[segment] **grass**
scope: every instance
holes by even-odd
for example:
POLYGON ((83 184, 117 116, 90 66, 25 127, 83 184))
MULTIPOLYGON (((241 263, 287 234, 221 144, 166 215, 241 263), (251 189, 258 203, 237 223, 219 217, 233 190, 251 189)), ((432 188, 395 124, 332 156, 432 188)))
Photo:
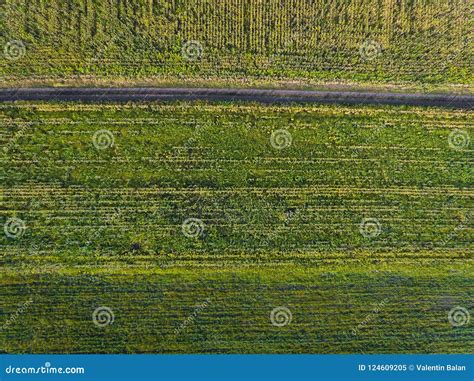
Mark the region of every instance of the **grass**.
POLYGON ((306 0, 267 0, 258 2, 250 0, 209 0, 111 1, 93 2, 81 0, 34 2, 22 0, 0 2, 0 47, 8 46, 0 62, 0 74, 3 86, 28 85, 95 85, 115 83, 130 85, 143 83, 154 84, 212 83, 216 85, 265 86, 277 83, 294 87, 320 87, 326 84, 372 87, 395 86, 427 91, 472 91, 472 40, 468 37, 472 28, 469 2, 464 0, 417 1, 367 0, 310 1, 306 0), (190 41, 198 42, 183 54, 183 49, 190 41))
POLYGON ((447 313, 457 306, 472 310, 472 182, 472 151, 469 144, 473 123, 472 112, 431 108, 311 106, 273 106, 191 103, 106 105, 18 103, 0 106, 2 157, 2 223, 9 233, 0 237, 3 270, 0 348, 7 353, 433 353, 468 353, 472 343, 473 324, 453 327, 447 313), (101 305, 112 309, 114 322, 101 328, 93 323, 92 314, 101 305), (275 307, 287 307, 293 316, 290 323, 280 327, 271 323, 270 314, 275 307), (13 217, 23 221, 25 229, 13 230, 6 222, 13 217), (195 229, 182 223, 191 218, 196 219, 195 229))
POLYGON ((468 353, 472 339, 472 326, 453 328, 447 320, 448 311, 455 305, 465 305, 473 296, 467 289, 472 279, 462 268, 450 274, 438 275, 431 266, 407 274, 392 266, 386 271, 377 272, 377 266, 347 269, 330 267, 306 269, 289 267, 283 269, 245 270, 176 270, 110 275, 60 275, 47 273, 10 280, 6 289, 8 311, 16 311, 18 306, 31 298, 32 302, 21 316, 2 333, 6 340, 4 351, 23 353, 281 353, 468 353), (115 315, 114 323, 100 329, 92 323, 92 312, 99 306, 109 306, 115 315), (270 312, 277 306, 286 306, 292 313, 292 323, 282 327, 271 325, 270 312), (207 299, 209 304, 183 329, 175 331, 207 299), (30 292, 25 296, 25 284, 30 292))

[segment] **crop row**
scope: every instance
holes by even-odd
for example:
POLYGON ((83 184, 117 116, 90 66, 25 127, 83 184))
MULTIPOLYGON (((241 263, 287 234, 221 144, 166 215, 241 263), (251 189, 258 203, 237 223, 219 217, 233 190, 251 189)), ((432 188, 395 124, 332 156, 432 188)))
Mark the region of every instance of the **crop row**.
POLYGON ((33 2, 25 0, 15 0, 3 3, 0 14, 0 46, 7 46, 5 57, 0 60, 0 74, 11 83, 15 80, 82 77, 129 78, 152 77, 174 79, 186 77, 245 77, 251 81, 263 77, 326 80, 343 79, 360 81, 375 80, 384 82, 471 83, 469 65, 472 42, 467 37, 470 31, 469 4, 465 0, 431 2, 427 1, 356 0, 319 1, 305 0, 231 0, 153 1, 109 0, 98 3, 89 0, 33 2))
POLYGON ((180 271, 167 275, 138 274, 107 276, 85 274, 72 276, 58 275, 31 276, 28 280, 16 277, 2 287, 4 298, 2 323, 27 301, 26 311, 0 332, 5 341, 3 347, 6 352, 53 353, 204 353, 440 353, 468 353, 473 326, 453 327, 448 320, 449 311, 456 305, 467 305, 473 296, 468 291, 469 278, 461 275, 429 275, 414 274, 397 274, 397 268, 391 267, 392 273, 371 273, 360 274, 341 271, 323 272, 301 271, 268 271, 265 275, 243 270, 234 272, 180 271), (100 327, 93 322, 93 312, 99 307, 106 307, 109 319, 100 327), (286 307, 284 325, 272 324, 271 313, 276 307, 286 307))

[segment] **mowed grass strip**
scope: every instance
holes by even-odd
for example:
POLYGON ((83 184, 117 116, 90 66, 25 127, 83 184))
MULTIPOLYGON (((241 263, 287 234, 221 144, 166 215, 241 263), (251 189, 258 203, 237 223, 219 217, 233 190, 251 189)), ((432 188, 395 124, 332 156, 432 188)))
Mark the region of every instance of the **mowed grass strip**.
POLYGON ((24 224, 0 237, 3 269, 2 347, 7 352, 174 352, 244 353, 249 352, 307 353, 468 352, 472 326, 453 327, 447 316, 453 307, 472 308, 472 151, 470 147, 473 119, 471 111, 393 107, 210 105, 200 103, 104 105, 21 103, 0 107, 2 154, 2 225, 15 218, 24 224), (92 313, 102 305, 113 310, 114 322, 102 328, 93 323, 92 313), (271 323, 270 312, 279 306, 291 310, 292 322, 281 327, 271 323), (12 319, 19 307, 30 300, 23 313, 12 319))

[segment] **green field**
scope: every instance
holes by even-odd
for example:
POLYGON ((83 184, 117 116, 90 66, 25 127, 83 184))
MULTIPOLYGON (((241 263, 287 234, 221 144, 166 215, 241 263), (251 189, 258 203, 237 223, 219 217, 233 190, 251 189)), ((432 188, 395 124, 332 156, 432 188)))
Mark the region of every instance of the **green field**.
POLYGON ((192 103, 107 105, 21 103, 0 105, 2 156, 1 243, 2 290, 0 350, 10 353, 203 353, 468 353, 472 349, 474 328, 465 314, 453 322, 449 314, 460 307, 472 312, 473 300, 472 151, 470 147, 474 118, 470 111, 399 107, 273 106, 192 103), (94 320, 94 310, 103 306, 109 321, 94 320), (281 313, 271 317, 272 310, 279 307, 281 313))
POLYGON ((343 85, 390 86, 394 89, 407 87, 426 90, 472 91, 473 75, 472 7, 468 0, 335 0, 109 0, 103 1, 81 0, 49 0, 45 1, 5 0, 0 3, 0 86, 62 84, 124 85, 129 84, 205 85, 318 87, 343 85))

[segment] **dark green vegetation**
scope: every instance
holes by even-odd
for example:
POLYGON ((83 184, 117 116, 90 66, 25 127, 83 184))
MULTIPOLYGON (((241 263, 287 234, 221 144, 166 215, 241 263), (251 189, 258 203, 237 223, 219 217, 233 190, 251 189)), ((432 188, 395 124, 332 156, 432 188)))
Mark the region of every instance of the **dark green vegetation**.
POLYGON ((247 0, 50 0, 46 1, 6 0, 0 7, 0 49, 6 48, 0 62, 0 74, 4 87, 17 84, 106 83, 157 83, 182 84, 189 80, 208 85, 210 80, 221 85, 230 83, 243 86, 284 82, 300 86, 338 81, 420 85, 459 90, 454 84, 472 85, 472 64, 473 54, 471 4, 466 0, 400 0, 265 0, 261 1, 247 0))
POLYGON ((457 305, 472 311, 472 153, 469 144, 474 118, 471 112, 410 108, 370 107, 269 107, 243 105, 169 104, 129 105, 23 104, 0 106, 2 133, 2 223, 9 227, 1 237, 2 269, 1 349, 7 352, 183 352, 380 353, 384 352, 421 353, 469 352, 472 347, 473 324, 454 327, 448 319, 448 312, 457 305), (113 310, 114 322, 101 328, 93 323, 92 314, 101 305, 113 310), (291 310, 292 322, 280 327, 271 323, 270 312, 278 306, 291 310), (23 222, 16 231, 6 222, 13 217, 23 222), (183 223, 192 217, 200 222, 183 229, 183 223), (208 303, 195 314, 196 308, 209 299, 208 303), (31 299, 14 320, 19 308, 31 299))
POLYGON ((146 274, 94 276, 87 275, 63 276, 47 274, 13 278, 6 287, 7 304, 3 312, 12 313, 31 297, 32 302, 13 324, 2 332, 2 348, 8 352, 107 353, 175 352, 180 353, 259 353, 263 352, 294 353, 444 353, 448 352, 469 353, 472 347, 473 325, 453 328, 448 321, 448 313, 453 306, 472 301, 471 278, 459 268, 455 273, 441 275, 426 266, 406 275, 397 266, 377 273, 374 267, 366 267, 360 273, 355 269, 339 269, 324 265, 321 270, 297 268, 251 270, 237 269, 232 271, 174 270, 146 274), (115 315, 114 323, 100 329, 92 323, 92 313, 98 306, 109 306, 115 315), (270 312, 277 306, 287 306, 293 315, 291 323, 282 327, 271 325, 270 312), (209 305, 181 332, 174 331, 209 297, 209 305))

